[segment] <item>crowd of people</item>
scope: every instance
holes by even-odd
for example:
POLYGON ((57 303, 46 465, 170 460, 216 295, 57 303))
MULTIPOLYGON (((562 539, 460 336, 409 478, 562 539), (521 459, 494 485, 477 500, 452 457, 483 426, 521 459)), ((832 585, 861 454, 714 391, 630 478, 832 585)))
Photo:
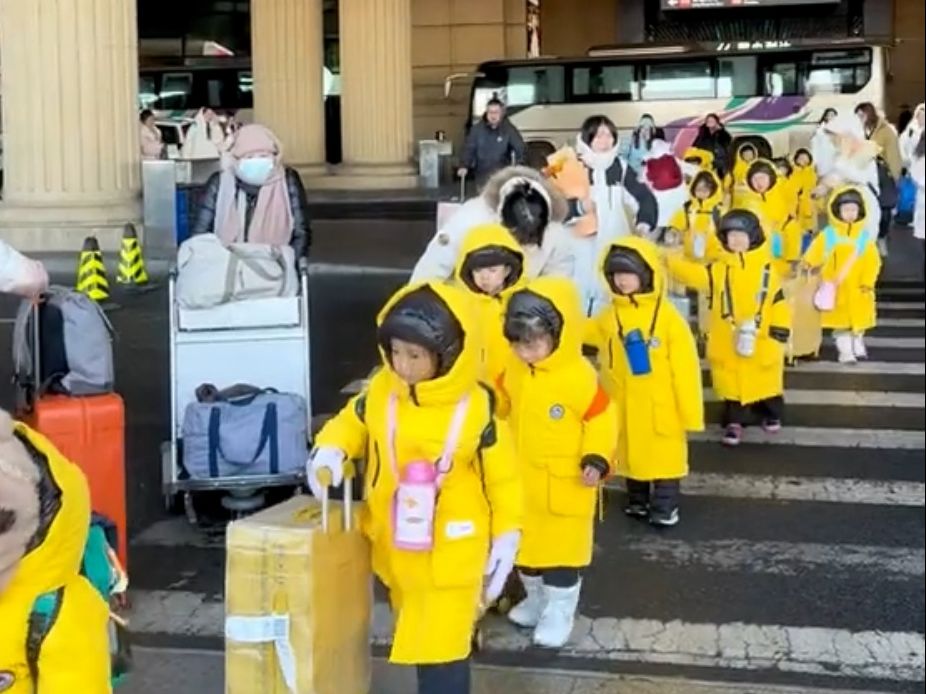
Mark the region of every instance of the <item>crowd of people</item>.
MULTIPOLYGON (((774 160, 751 139, 731 153, 732 139, 717 116, 707 116, 693 148, 678 158, 651 117, 644 117, 626 145, 606 115, 588 117, 571 145, 553 154, 542 171, 510 164, 523 147, 496 104, 473 140, 461 174, 475 170, 483 188, 438 229, 414 269, 410 283, 389 299, 377 320, 382 369, 320 432, 306 472, 314 493, 322 494, 319 472, 326 468, 334 485, 341 483, 347 460, 366 458, 364 531, 372 539, 374 570, 389 590, 396 617, 392 661, 418 666, 420 694, 469 692, 470 639, 481 615, 515 578, 524 590, 507 619, 531 632, 535 645, 557 649, 567 642, 574 623, 585 570, 592 560, 594 525, 602 481, 612 474, 626 480, 625 513, 660 529, 679 523, 680 482, 688 473, 688 433, 704 429, 703 390, 696 334, 674 300, 682 286, 696 292, 712 387, 724 405, 720 443, 736 447, 752 424, 773 436, 785 422, 784 364, 792 329, 792 300, 786 288, 797 276, 817 277, 813 303, 823 326, 832 330, 841 363, 867 358, 864 336, 876 323, 875 286, 882 262, 877 244, 894 208, 883 188, 923 169, 922 108, 901 137, 865 104, 851 114, 826 113, 811 146, 774 160), (434 471, 426 483, 407 472, 422 462, 434 471)), ((922 236, 922 186, 920 182, 918 235, 922 236)))

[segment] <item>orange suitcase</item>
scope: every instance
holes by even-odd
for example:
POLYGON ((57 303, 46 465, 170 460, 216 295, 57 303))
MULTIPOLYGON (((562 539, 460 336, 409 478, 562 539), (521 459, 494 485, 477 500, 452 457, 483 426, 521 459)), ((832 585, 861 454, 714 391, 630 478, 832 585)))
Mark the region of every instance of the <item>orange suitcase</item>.
POLYGON ((22 420, 46 436, 62 454, 80 467, 87 477, 91 495, 92 510, 108 517, 118 529, 118 555, 123 567, 127 567, 127 542, 125 486, 124 402, 118 394, 111 393, 102 395, 75 397, 60 395, 43 395, 36 401, 31 411, 23 414, 22 420))

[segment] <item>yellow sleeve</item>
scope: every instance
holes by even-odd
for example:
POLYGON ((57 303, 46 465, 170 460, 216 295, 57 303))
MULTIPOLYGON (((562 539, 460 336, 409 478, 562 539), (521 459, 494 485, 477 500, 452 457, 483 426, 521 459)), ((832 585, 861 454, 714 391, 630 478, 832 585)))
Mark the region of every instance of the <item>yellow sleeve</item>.
POLYGON ((342 450, 348 459, 358 459, 363 457, 366 451, 367 441, 367 429, 365 421, 365 415, 368 389, 354 397, 331 419, 327 421, 315 438, 315 447, 330 447, 342 450))
POLYGON ((710 268, 688 260, 683 257, 679 254, 666 254, 666 264, 669 273, 674 280, 688 287, 701 291, 707 291, 710 287, 709 276, 710 268))
POLYGON ((860 283, 862 287, 868 288, 873 290, 882 267, 882 260, 876 246, 872 241, 866 244, 865 250, 858 262, 860 263, 860 283))
POLYGON ((479 454, 486 493, 490 505, 493 539, 507 532, 521 529, 523 522, 523 493, 521 479, 519 475, 515 447, 508 423, 493 417, 483 433, 479 454))
POLYGON ((76 576, 65 585, 60 599, 58 615, 43 642, 39 651, 37 668, 39 676, 35 694, 109 694, 111 690, 108 632, 109 607, 96 590, 81 576, 76 576))
POLYGON ((599 354, 606 348, 606 338, 604 335, 604 322, 607 316, 607 311, 611 308, 608 306, 596 315, 585 319, 583 344, 598 350, 599 354))
POLYGON ((613 462, 616 452, 618 436, 618 421, 616 405, 595 377, 594 382, 594 393, 584 411, 582 419, 583 425, 583 436, 581 450, 582 457, 591 455, 603 458, 613 470, 613 462))
POLYGON ((669 227, 681 232, 685 231, 687 226, 687 215, 684 207, 681 207, 671 218, 668 225, 669 227))
POLYGON ((825 261, 825 231, 815 236, 802 259, 803 263, 810 268, 817 268, 823 265, 825 261))
POLYGON ((705 428, 704 419, 703 391, 700 361, 696 343, 690 328, 681 317, 673 313, 669 324, 668 348, 673 388, 679 417, 685 431, 701 431, 705 428))

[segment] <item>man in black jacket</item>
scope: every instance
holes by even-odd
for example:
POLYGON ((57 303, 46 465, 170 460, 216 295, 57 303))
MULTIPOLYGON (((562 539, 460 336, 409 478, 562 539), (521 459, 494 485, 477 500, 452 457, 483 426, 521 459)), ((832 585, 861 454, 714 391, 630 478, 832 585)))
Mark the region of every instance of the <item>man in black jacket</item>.
POLYGON ((504 106, 500 100, 493 98, 488 103, 483 119, 473 125, 465 141, 458 175, 462 178, 471 172, 474 176, 477 184, 480 188, 495 172, 507 166, 520 164, 524 161, 525 151, 525 144, 517 128, 506 118, 504 106))

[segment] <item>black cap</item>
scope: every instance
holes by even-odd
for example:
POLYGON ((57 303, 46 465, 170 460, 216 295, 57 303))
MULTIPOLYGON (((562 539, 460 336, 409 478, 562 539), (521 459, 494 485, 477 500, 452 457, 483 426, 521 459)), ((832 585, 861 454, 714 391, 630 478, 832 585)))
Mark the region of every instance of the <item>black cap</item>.
POLYGON ((388 358, 391 352, 390 343, 391 339, 398 339, 421 346, 436 355, 438 363, 437 376, 445 375, 453 366, 463 349, 464 334, 461 325, 442 298, 431 287, 425 286, 410 292, 397 301, 387 314, 378 330, 378 340, 388 358))
POLYGON ((635 274, 640 280, 640 288, 639 293, 651 293, 654 289, 654 275, 653 270, 636 249, 622 246, 612 246, 603 263, 603 271, 607 282, 613 293, 620 293, 614 282, 613 275, 617 273, 635 274))
POLYGON ((522 255, 504 246, 493 245, 479 248, 467 254, 463 262, 460 274, 467 287, 472 291, 477 292, 481 291, 473 282, 473 272, 477 270, 495 266, 505 266, 511 269, 503 287, 507 288, 515 284, 520 278, 523 273, 522 255))
POLYGON ((564 321, 562 315, 556 307, 549 299, 528 289, 523 289, 514 293, 510 298, 506 309, 504 327, 504 336, 510 342, 521 342, 545 334, 553 337, 554 349, 558 346, 562 333, 564 321))
POLYGON ((860 210, 860 218, 867 216, 867 212, 864 197, 858 189, 854 188, 850 188, 839 193, 831 200, 830 208, 833 214, 837 219, 841 219, 839 216, 839 207, 845 203, 854 203, 858 205, 860 210))
POLYGON ((750 242, 749 251, 758 248, 765 240, 765 235, 758 217, 751 211, 743 209, 734 209, 724 215, 721 219, 717 234, 724 247, 728 249, 727 240, 727 234, 732 231, 739 231, 744 232, 748 235, 750 242))

